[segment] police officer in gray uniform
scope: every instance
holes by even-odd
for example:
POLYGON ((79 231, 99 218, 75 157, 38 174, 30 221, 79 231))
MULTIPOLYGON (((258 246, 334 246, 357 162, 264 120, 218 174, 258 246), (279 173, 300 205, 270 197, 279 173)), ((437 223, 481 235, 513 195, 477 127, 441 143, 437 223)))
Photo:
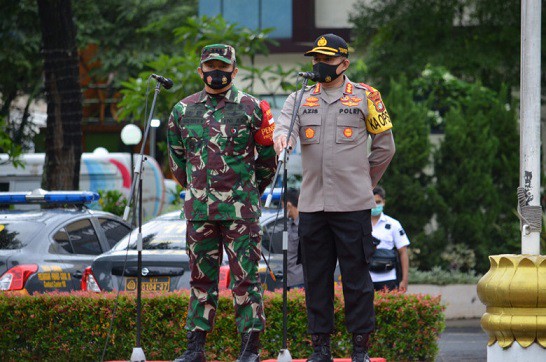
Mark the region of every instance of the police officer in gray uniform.
POLYGON ((304 273, 308 322, 308 331, 311 335, 314 351, 307 362, 333 362, 330 347, 330 335, 334 330, 334 281, 333 274, 338 260, 340 266, 345 304, 346 328, 352 334, 353 346, 352 361, 357 362, 369 361, 367 349, 369 335, 374 329, 375 317, 373 303, 374 291, 368 268, 368 263, 373 251, 370 209, 375 207, 373 191, 390 162, 395 152, 391 121, 378 91, 365 83, 354 83, 343 74, 349 67, 349 49, 345 40, 335 34, 325 34, 317 38, 312 49, 304 54, 313 57, 313 72, 319 75, 316 85, 307 87, 304 91, 302 102, 298 110, 292 135, 287 135, 297 93, 291 94, 286 101, 274 133, 275 150, 279 154, 284 148, 294 146, 298 138, 301 144, 303 174, 299 202, 299 222, 300 243, 304 273), (371 151, 368 153, 368 142, 371 138, 371 151))

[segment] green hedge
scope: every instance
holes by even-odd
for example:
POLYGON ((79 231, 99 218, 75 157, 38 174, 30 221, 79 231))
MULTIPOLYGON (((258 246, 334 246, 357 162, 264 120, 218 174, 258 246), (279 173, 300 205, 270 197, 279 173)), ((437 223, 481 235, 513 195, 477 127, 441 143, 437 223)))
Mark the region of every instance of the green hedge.
MULTIPOLYGON (((77 292, 72 294, 56 293, 28 296, 0 292, 0 314, 2 318, 0 333, 0 361, 96 361, 101 359, 104 343, 110 327, 112 312, 116 298, 116 293, 100 294, 77 292)), ((439 297, 431 297, 427 295, 406 295, 395 293, 376 293, 375 306, 377 317, 376 330, 371 339, 371 355, 392 360, 418 360, 433 361, 438 351, 437 340, 445 325, 443 310, 439 297)), ((184 326, 188 303, 188 292, 161 294, 144 294, 142 301, 142 336, 141 345, 148 360, 171 360, 183 352, 186 342, 184 326)), ((215 328, 207 337, 207 356, 208 360, 232 361, 236 359, 240 344, 234 321, 232 300, 230 292, 221 292, 215 328)), ((135 326, 136 304, 134 295, 122 293, 118 299, 118 306, 104 360, 129 359, 135 343, 135 326)), ((300 290, 288 292, 288 347, 293 358, 307 358, 311 351, 310 336, 306 334, 305 296, 300 290)), ((262 359, 276 358, 282 346, 282 293, 265 292, 264 298, 267 320, 267 329, 262 338, 262 359)), ((335 324, 337 332, 331 337, 334 357, 345 357, 350 355, 351 347, 350 337, 346 331, 344 324, 343 302, 341 290, 336 288, 335 308, 336 316, 335 324)))

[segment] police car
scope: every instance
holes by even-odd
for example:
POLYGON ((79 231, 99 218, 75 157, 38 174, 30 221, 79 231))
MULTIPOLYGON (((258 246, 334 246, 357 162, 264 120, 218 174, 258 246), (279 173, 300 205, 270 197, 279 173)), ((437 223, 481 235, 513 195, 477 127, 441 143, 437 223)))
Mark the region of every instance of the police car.
POLYGON ((38 292, 80 290, 85 268, 89 265, 96 256, 110 249, 131 231, 131 226, 122 219, 110 213, 87 209, 86 204, 99 200, 99 195, 94 192, 57 191, 49 192, 39 189, 32 192, 0 192, 0 291, 6 291, 32 294, 38 292), (14 207, 22 207, 27 210, 15 210, 14 207), (40 205, 48 207, 40 209, 40 205))

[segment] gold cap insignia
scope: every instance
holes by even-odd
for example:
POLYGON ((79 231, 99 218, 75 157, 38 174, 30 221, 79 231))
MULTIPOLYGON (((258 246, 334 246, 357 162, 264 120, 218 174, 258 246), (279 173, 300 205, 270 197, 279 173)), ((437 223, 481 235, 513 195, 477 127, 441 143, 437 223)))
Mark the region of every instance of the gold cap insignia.
POLYGON ((327 41, 324 36, 322 37, 317 41, 317 45, 321 47, 326 45, 327 43, 327 41))

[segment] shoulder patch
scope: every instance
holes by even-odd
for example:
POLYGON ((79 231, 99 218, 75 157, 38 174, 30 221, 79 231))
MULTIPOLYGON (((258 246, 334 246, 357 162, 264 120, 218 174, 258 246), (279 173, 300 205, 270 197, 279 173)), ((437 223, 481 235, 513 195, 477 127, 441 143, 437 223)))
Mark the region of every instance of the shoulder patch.
POLYGON ((260 108, 262 112, 262 120, 260 128, 255 134, 254 138, 256 143, 263 146, 273 146, 273 134, 275 127, 275 123, 270 106, 268 102, 263 99, 259 104, 260 108))
POLYGON ((385 229, 390 230, 391 228, 391 224, 387 223, 385 226, 385 229))
POLYGON ((405 233, 404 229, 400 229, 399 232, 400 236, 401 236, 405 235, 405 233))
POLYGON ((361 82, 354 85, 358 88, 365 89, 371 92, 373 91, 377 91, 376 89, 371 86, 361 82))

